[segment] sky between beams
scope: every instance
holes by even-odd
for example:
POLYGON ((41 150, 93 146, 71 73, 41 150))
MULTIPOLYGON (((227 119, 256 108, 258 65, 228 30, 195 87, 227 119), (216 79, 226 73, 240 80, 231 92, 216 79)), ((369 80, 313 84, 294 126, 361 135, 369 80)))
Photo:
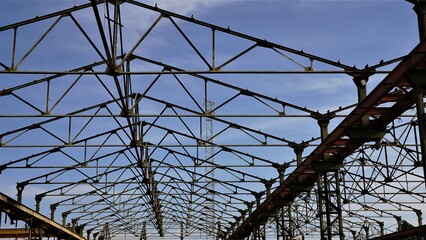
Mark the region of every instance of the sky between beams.
MULTIPOLYGON (((265 1, 157 1, 158 7, 175 12, 217 25, 253 36, 316 55, 351 66, 355 65, 359 68, 363 68, 366 64, 373 65, 378 63, 381 59, 388 60, 405 55, 419 42, 416 16, 410 3, 403 1, 389 0, 371 1, 265 1)), ((356 92, 355 87, 348 77, 343 79, 328 75, 326 79, 317 78, 317 82, 295 77, 299 84, 290 84, 284 83, 278 88, 261 83, 252 83, 264 86, 258 90, 273 97, 279 95, 285 95, 285 100, 307 106, 316 110, 324 111, 336 106, 329 107, 332 103, 339 102, 346 104, 354 103, 356 99, 356 92), (301 96, 300 91, 305 91, 309 94, 301 96), (320 102, 326 95, 329 101, 320 102), (337 93, 344 96, 334 98, 337 93)), ((89 2, 76 0, 64 1, 42 0, 35 1, 13 0, 0 0, 0 26, 6 25, 89 2)), ((133 19, 131 9, 127 13, 130 20, 125 27, 145 28, 153 22, 149 16, 139 16, 135 14, 133 19)), ((16 194, 15 183, 20 180, 12 178, 11 175, 3 174, 0 177, 1 188, 10 190, 9 196, 16 194)), ((11 46, 9 40, 8 45, 2 43, 0 47, 0 60, 8 63, 11 46)), ((27 205, 34 205, 33 195, 44 189, 34 187, 32 191, 23 192, 30 197, 27 205)), ((4 79, 0 79, 0 90, 9 87, 9 83, 4 79)), ((0 102, 0 109, 2 113, 11 107, 5 102, 0 102)), ((279 124, 273 121, 262 123, 272 128, 278 128, 279 124)), ((68 35, 59 33, 58 37, 62 42, 66 42, 68 35)), ((247 84, 240 79, 230 79, 235 84, 247 84)), ((78 48, 78 43, 69 42, 70 48, 78 48)), ((128 44, 133 44, 140 33, 138 32, 128 44)), ((314 125, 311 130, 318 136, 318 128, 314 125)), ((168 39, 167 31, 162 31, 164 39, 168 39)), ((156 1, 146 1, 147 4, 155 5, 156 1)), ((227 42, 231 48, 238 43, 227 42)), ((82 16, 78 17, 94 18, 92 15, 82 16)), ((39 65, 48 59, 40 59, 39 65)), ((172 93, 173 89, 169 89, 165 94, 172 93)), ((258 125, 257 121, 246 124, 258 125)), ((296 124, 291 130, 297 131, 296 124)), ((177 63, 186 59, 176 59, 177 63)), ((32 70, 36 67, 26 66, 32 70)), ((161 44, 161 38, 156 44, 161 44)), ((4 152, 2 158, 8 154, 4 152)), ((27 38, 32 38, 30 33, 27 38)), ((24 38, 20 41, 29 40, 24 38)))

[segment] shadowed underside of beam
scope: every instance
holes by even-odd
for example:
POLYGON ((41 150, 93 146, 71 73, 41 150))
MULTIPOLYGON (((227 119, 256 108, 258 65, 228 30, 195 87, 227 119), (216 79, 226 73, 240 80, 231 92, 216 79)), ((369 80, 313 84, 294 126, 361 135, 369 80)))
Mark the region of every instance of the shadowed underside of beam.
MULTIPOLYGON (((20 220, 25 221, 28 225, 30 222, 33 226, 37 226, 38 228, 42 228, 42 236, 54 236, 66 239, 75 240, 82 240, 86 239, 82 237, 63 226, 51 220, 47 217, 40 214, 32 210, 2 193, 0 193, 0 211, 4 212, 13 220, 20 220)), ((9 229, 3 229, 0 232, 0 238, 7 237, 28 237, 29 231, 24 229, 14 229, 13 231, 9 229)))

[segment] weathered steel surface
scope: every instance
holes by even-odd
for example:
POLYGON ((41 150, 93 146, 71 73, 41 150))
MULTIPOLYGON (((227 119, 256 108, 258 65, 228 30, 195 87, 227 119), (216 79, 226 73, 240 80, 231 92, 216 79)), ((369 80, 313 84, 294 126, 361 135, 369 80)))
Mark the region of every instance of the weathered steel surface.
POLYGON ((293 199, 306 189, 314 187, 316 177, 318 173, 313 166, 323 164, 331 170, 334 167, 326 164, 332 159, 342 159, 354 152, 362 144, 371 140, 369 134, 351 139, 347 132, 355 127, 363 131, 376 133, 376 128, 384 128, 393 120, 412 107, 415 102, 415 98, 412 89, 408 89, 407 93, 402 97, 394 98, 395 102, 392 107, 380 108, 380 116, 366 126, 362 126, 361 122, 362 116, 368 116, 369 112, 377 113, 376 109, 381 103, 390 101, 389 95, 393 89, 399 85, 407 85, 406 73, 411 70, 423 67, 426 60, 426 41, 423 41, 371 92, 329 135, 302 163, 279 187, 246 219, 227 239, 242 239, 250 235, 253 225, 265 222, 272 217, 276 210, 281 207, 279 199, 293 199), (330 156, 330 160, 324 161, 322 158, 326 152, 333 152, 334 154, 330 156), (303 188, 298 188, 298 186, 303 186, 303 188), (347 140, 345 141, 341 144, 342 140, 347 140))
MULTIPOLYGON (((67 239, 76 240, 83 240, 86 239, 73 232, 67 228, 34 211, 23 205, 13 199, 2 193, 0 193, 0 210, 6 213, 11 219, 16 220, 22 220, 28 223, 30 223, 38 228, 42 227, 45 234, 49 236, 52 235, 63 238, 67 239)), ((14 234, 18 234, 18 233, 7 231, 9 230, 2 230, 5 232, 0 232, 0 237, 7 237, 6 235, 14 234), (5 236, 1 235, 5 233, 5 236)), ((19 234, 24 234, 18 229, 19 234)))

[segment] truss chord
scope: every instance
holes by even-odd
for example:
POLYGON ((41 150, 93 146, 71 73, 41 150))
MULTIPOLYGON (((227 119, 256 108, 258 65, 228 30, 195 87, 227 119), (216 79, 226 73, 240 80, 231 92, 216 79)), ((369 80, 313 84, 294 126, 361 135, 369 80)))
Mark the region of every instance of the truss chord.
MULTIPOLYGON (((30 215, 21 215, 22 205, 11 208, 0 200, 0 221, 5 212, 5 226, 26 226, 29 230, 24 237, 34 238, 51 237, 53 227, 68 233, 53 232, 53 237, 82 239, 83 233, 94 240, 135 237, 141 240, 162 238, 201 239, 318 239, 415 237, 424 231, 422 211, 426 200, 424 123, 426 42, 422 41, 410 54, 388 60, 360 69, 235 31, 133 0, 93 0, 85 4, 0 27, 0 35, 10 42, 11 51, 4 54, 11 64, 0 62, 4 90, 0 90, 0 101, 6 106, 0 115, 0 176, 7 192, 10 182, 16 179, 17 203, 36 206, 30 215), (50 69, 49 62, 38 58, 46 56, 38 50, 42 44, 50 45, 47 54, 58 53, 69 45, 49 38, 53 28, 62 30, 73 27, 81 40, 73 53, 51 58, 58 65, 66 64, 70 70, 40 70, 34 67, 42 63, 50 69), (307 77, 317 84, 327 83, 327 93, 317 92, 312 96, 294 100, 294 95, 313 91, 294 85, 307 77), (335 78, 342 82, 352 79, 355 83, 359 102, 354 104, 349 92, 344 106, 337 106, 341 92, 347 93, 348 87, 335 83, 335 78), (263 63, 265 55, 270 53, 292 66, 287 69, 265 69, 276 65, 263 63), (156 34, 167 34, 171 27, 183 40, 183 47, 173 41, 161 41, 156 34), (34 42, 23 42, 18 36, 29 34, 38 26, 47 27, 34 42), (35 221, 38 213, 45 211, 42 204, 50 204, 50 219, 44 217, 46 224, 35 221), (80 63, 87 48, 94 59, 92 64, 80 63), (208 32, 198 31, 194 36, 184 24, 208 32), (314 120, 319 123, 321 132, 312 134, 311 128, 317 129, 314 120), (86 16, 97 24, 86 28, 86 16), (171 21, 166 27, 160 23, 164 17, 171 21), (367 83, 376 87, 367 94, 367 83), (327 128, 329 124, 335 129, 329 135, 327 128), (15 58, 25 47, 22 59, 15 58), (54 225, 59 216, 63 226, 54 225), (227 39, 224 46, 220 40, 223 35, 227 39), (71 21, 60 21, 69 16, 71 21), (34 199, 27 196, 35 193, 34 199)), ((426 0, 411 1, 419 18, 420 37, 424 40, 426 0)), ((0 227, 0 238, 6 234, 0 227)))

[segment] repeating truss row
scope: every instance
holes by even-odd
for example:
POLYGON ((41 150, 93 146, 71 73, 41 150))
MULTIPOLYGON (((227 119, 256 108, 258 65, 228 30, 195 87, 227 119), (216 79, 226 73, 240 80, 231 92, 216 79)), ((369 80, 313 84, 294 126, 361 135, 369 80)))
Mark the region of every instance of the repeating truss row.
MULTIPOLYGON (((28 206, 35 205, 35 210, 72 229, 83 229, 87 238, 122 237, 125 233, 142 239, 171 238, 219 239, 266 238, 289 239, 300 235, 308 239, 352 237, 358 239, 376 237, 422 225, 425 206, 424 69, 424 42, 407 56, 398 56, 361 69, 262 39, 185 16, 137 1, 93 1, 13 24, 0 27, 0 39, 10 47, 2 49, 0 57, 1 104, 0 121, 0 162, 1 192, 28 206), (330 78, 346 83, 332 94, 298 86, 309 81, 335 83, 330 78), (143 16, 144 24, 135 24, 134 16, 143 16), (310 100, 299 95, 317 93, 310 100), (367 83, 376 90, 367 92, 367 83)), ((20 217, 8 211, 7 217, 17 221, 20 217)))

